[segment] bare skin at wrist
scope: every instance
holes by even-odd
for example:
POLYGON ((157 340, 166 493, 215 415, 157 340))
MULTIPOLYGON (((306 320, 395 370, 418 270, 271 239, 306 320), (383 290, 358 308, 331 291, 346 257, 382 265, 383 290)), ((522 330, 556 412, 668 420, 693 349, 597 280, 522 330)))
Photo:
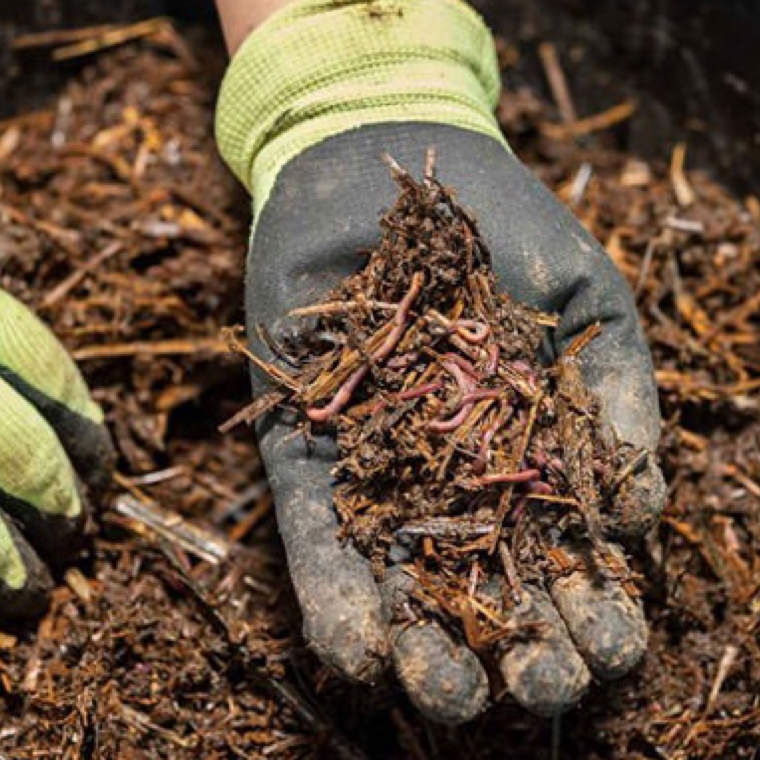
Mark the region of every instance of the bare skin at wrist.
POLYGON ((249 33, 264 21, 273 13, 287 4, 291 0, 216 0, 217 7, 226 44, 229 54, 233 55, 240 46, 249 33))

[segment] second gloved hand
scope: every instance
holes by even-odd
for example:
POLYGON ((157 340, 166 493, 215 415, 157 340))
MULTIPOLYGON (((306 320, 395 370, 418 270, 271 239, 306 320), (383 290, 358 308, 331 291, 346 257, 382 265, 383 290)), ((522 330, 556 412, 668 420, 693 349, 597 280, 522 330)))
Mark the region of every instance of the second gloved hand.
MULTIPOLYGON (((628 287, 600 246, 509 151, 491 114, 501 86, 491 36, 477 15, 460 0, 388 0, 326 4, 318 0, 296 0, 254 32, 234 58, 219 97, 217 128, 221 152, 254 196, 255 220, 247 271, 247 316, 254 351, 266 352, 255 338, 259 322, 277 338, 296 326, 286 316, 291 309, 318 302, 338 281, 361 265, 356 251, 378 243, 377 216, 394 201, 395 188, 379 156, 386 152, 411 171, 418 171, 429 146, 436 149, 438 179, 456 188, 459 201, 474 211, 501 286, 516 299, 561 315, 561 326, 550 338, 558 354, 591 323, 601 322, 602 334, 582 354, 584 380, 600 395, 610 433, 652 452, 659 436, 659 417, 651 363, 628 287)), ((485 671, 476 655, 434 623, 396 628, 391 614, 404 577, 391 566, 382 587, 376 586, 366 560, 350 545, 341 545, 331 497, 335 442, 324 435, 309 452, 284 415, 268 417, 259 427, 260 446, 275 498, 278 522, 303 615, 305 637, 322 659, 351 678, 372 683, 390 660, 413 702, 432 719, 453 724, 470 719, 485 707, 489 693, 485 671)), ((647 642, 642 606, 629 598, 617 581, 599 582, 580 570, 554 584, 527 588, 525 604, 515 612, 526 622, 542 623, 540 638, 515 644, 499 664, 512 697, 529 709, 549 716, 577 703, 593 673, 600 678, 620 677, 640 659, 647 642)), ((662 478, 651 457, 626 502, 637 506, 620 516, 619 535, 639 533, 655 522, 665 497, 662 478)), ((262 379, 254 375, 254 386, 262 391, 262 379)))
POLYGON ((33 617, 43 611, 52 581, 49 567, 60 568, 78 545, 84 521, 84 510, 77 475, 96 490, 108 483, 113 463, 113 449, 98 406, 94 403, 76 366, 46 326, 12 296, 0 289, 0 619, 33 617))

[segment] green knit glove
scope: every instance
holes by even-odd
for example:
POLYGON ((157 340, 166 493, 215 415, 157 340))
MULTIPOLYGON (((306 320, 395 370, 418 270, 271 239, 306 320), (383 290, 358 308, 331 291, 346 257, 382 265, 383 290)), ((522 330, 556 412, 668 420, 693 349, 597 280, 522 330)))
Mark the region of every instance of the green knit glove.
POLYGON ((107 483, 113 461, 113 449, 99 408, 92 400, 82 377, 72 360, 47 327, 24 306, 6 292, 0 292, 0 617, 27 617, 40 613, 52 578, 46 564, 59 565, 70 553, 82 528, 84 515, 82 497, 76 474, 89 486, 99 488, 107 483))
POLYGON ((489 136, 509 149, 493 114, 502 87, 492 35, 478 14, 461 0, 338 0, 327 7, 324 0, 298 0, 285 6, 245 40, 230 64, 221 87, 216 116, 216 135, 219 149, 232 170, 253 195, 255 216, 263 209, 278 175, 290 160, 331 136, 368 125, 409 122, 443 124, 489 136))

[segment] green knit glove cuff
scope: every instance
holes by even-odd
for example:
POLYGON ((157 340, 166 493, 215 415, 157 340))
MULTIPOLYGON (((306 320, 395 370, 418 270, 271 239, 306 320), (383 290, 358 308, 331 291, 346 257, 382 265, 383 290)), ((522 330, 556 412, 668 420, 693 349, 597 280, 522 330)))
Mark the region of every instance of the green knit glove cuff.
POLYGON ((369 124, 418 121, 445 124, 486 134, 506 145, 493 113, 500 91, 500 78, 492 35, 479 16, 462 0, 294 0, 249 35, 231 62, 223 82, 216 113, 216 135, 222 157, 254 196, 254 210, 257 215, 267 199, 279 171, 289 160, 328 137, 369 124))

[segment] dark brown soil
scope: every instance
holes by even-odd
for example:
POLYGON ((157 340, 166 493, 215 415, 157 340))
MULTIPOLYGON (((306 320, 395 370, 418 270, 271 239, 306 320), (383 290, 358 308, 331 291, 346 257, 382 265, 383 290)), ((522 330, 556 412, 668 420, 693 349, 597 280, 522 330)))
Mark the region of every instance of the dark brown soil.
MULTIPOLYGON (((218 335, 222 326, 239 322, 248 205, 214 153, 210 116, 221 62, 200 61, 166 29, 159 40, 141 41, 97 57, 91 67, 59 93, 51 108, 0 124, 0 283, 48 319, 77 358, 105 411, 120 453, 118 482, 100 508, 92 548, 74 573, 57 589, 49 613, 35 630, 4 631, 0 643, 0 752, 8 757, 125 758, 333 757, 410 758, 548 758, 551 725, 507 705, 460 729, 443 729, 422 721, 392 682, 373 693, 348 686, 325 671, 303 647, 261 467, 248 430, 222 436, 215 427, 248 401, 246 371, 218 335), (225 541, 197 533, 178 544, 182 526, 155 526, 158 506, 213 526, 225 541)), ((589 135, 578 141, 557 133, 556 109, 525 90, 506 94, 500 110, 506 133, 522 158, 571 206, 633 284, 655 357, 664 421, 661 462, 671 487, 665 519, 638 554, 652 638, 643 666, 623 681, 597 687, 562 723, 559 755, 564 758, 754 758, 760 741, 760 452, 757 294, 760 283, 760 202, 737 198, 696 171, 685 176, 694 200, 664 165, 644 164, 589 135), (587 183, 577 179, 585 162, 593 169, 587 183)))

